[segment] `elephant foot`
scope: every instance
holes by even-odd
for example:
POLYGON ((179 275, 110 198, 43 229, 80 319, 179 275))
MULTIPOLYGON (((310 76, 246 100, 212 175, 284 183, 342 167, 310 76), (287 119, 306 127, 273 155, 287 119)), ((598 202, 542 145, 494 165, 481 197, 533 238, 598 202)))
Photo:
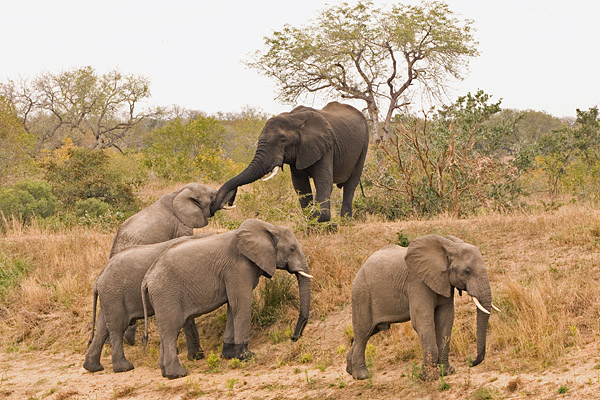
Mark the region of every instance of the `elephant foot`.
POLYGON ((204 358, 205 356, 204 351, 201 349, 192 354, 188 353, 187 357, 189 361, 190 360, 200 360, 204 358))
POLYGON ((124 341, 129 345, 133 346, 135 343, 135 336, 136 332, 137 324, 132 324, 134 325, 129 325, 124 334, 124 341))
POLYGON ((443 376, 451 375, 455 373, 455 368, 449 364, 442 364, 440 367, 440 375, 443 376), (442 368, 443 365, 443 370, 442 368))
POLYGON ((236 355, 235 350, 235 344, 231 343, 224 343, 223 346, 222 353, 222 357, 225 359, 230 359, 235 358, 236 355))
POLYGON ((244 344, 235 344, 235 354, 234 358, 237 358, 242 361, 250 359, 255 357, 255 353, 251 352, 248 348, 248 344, 244 344))
POLYGON ((367 368, 359 368, 352 372, 352 374, 353 378, 359 380, 363 380, 367 379, 371 377, 371 375, 367 368))
POLYGON ((113 363, 113 370, 116 374, 117 373, 129 371, 134 369, 134 367, 129 361, 125 360, 124 361, 113 363))
POLYGON ((104 370, 104 367, 98 362, 94 362, 86 359, 83 365, 84 369, 85 369, 90 372, 96 372, 104 370))
POLYGON ((172 372, 171 369, 166 369, 162 372, 162 376, 167 378, 170 379, 175 379, 183 377, 188 375, 188 371, 180 365, 177 367, 173 368, 172 372))
POLYGON ((350 375, 352 375, 352 368, 351 363, 347 362, 346 368, 346 372, 350 375))

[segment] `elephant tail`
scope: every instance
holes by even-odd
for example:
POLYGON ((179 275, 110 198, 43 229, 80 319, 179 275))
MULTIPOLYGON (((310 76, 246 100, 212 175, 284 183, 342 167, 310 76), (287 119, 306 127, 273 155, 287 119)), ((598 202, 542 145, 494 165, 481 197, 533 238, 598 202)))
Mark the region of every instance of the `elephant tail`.
POLYGON ((91 337, 88 343, 88 347, 92 342, 94 337, 95 332, 96 316, 97 308, 98 292, 97 287, 98 286, 94 285, 93 294, 93 307, 92 324, 91 337))
POLYGON ((144 278, 144 280, 141 287, 142 301, 144 313, 144 333, 142 337, 142 343, 144 351, 146 350, 146 346, 148 342, 148 318, 147 301, 146 301, 148 293, 148 286, 146 281, 144 278))

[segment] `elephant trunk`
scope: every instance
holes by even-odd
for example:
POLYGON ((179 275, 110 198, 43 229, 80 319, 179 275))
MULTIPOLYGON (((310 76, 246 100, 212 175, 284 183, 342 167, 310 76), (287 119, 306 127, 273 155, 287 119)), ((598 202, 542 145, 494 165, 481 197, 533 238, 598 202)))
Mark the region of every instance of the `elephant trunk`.
MULTIPOLYGON (((477 354, 476 358, 471 365, 475 366, 481 363, 485 357, 487 328, 489 317, 491 315, 477 308, 477 354)), ((489 311, 493 310, 492 309, 491 292, 488 281, 487 288, 483 290, 483 294, 477 297, 483 308, 489 311)), ((483 284, 484 288, 487 285, 483 284)))
MULTIPOLYGON (((297 274, 296 274, 298 282, 300 303, 300 310, 298 320, 292 337, 292 341, 297 341, 302 334, 305 326, 308 320, 310 310, 311 292, 311 278, 297 274)), ((304 270, 308 272, 308 269, 304 270)))
POLYGON ((265 175, 273 169, 271 158, 273 157, 270 151, 264 146, 259 145, 259 146, 250 164, 240 173, 221 186, 217 193, 214 201, 211 206, 211 216, 215 214, 215 212, 224 207, 227 202, 233 203, 233 192, 240 186, 256 181, 265 175))

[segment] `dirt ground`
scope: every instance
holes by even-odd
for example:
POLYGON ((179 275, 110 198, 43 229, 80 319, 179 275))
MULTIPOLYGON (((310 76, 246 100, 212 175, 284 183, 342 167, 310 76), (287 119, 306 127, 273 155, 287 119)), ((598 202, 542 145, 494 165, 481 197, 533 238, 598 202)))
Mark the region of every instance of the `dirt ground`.
MULTIPOLYGON (((138 366, 132 371, 116 374, 111 371, 110 357, 103 356, 104 371, 92 374, 82 368, 83 354, 35 352, 0 353, 0 398, 21 399, 189 399, 193 398, 214 399, 442 399, 600 399, 600 352, 594 343, 573 351, 565 357, 560 366, 555 365, 543 371, 513 372, 491 355, 480 366, 470 369, 462 361, 451 358, 451 362, 456 368, 455 374, 445 378, 448 388, 441 391, 443 381, 423 382, 411 374, 412 362, 388 362, 376 360, 373 366, 374 376, 368 381, 355 381, 345 371, 345 354, 332 354, 330 365, 282 363, 278 366, 272 353, 277 351, 271 343, 265 342, 252 347, 257 354, 257 360, 235 370, 224 361, 220 372, 208 372, 206 360, 186 362, 191 375, 175 380, 162 379, 158 366, 138 366)), ((350 321, 349 310, 344 310, 322 321, 313 321, 307 326, 303 340, 325 342, 341 338, 323 336, 323 332, 331 331, 328 326, 346 324, 350 321)), ((292 343, 282 343, 277 345, 280 350, 292 343)), ((187 361, 182 353, 182 362, 187 361)))

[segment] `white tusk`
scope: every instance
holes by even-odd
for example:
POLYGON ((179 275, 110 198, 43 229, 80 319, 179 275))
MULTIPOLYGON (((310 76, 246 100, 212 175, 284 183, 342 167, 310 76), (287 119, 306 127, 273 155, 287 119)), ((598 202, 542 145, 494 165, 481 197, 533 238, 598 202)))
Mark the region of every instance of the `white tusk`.
POLYGON ((298 274, 304 276, 304 277, 312 279, 313 277, 313 276, 303 271, 298 271, 298 274))
POLYGON ((489 315, 490 313, 489 311, 484 308, 476 297, 472 297, 472 299, 475 304, 479 310, 489 315))
POLYGON ((272 171, 272 172, 267 178, 263 178, 263 181, 266 181, 272 178, 277 174, 279 170, 279 166, 276 166, 272 171))
POLYGON ((492 303, 492 308, 497 311, 500 312, 502 312, 501 309, 500 309, 492 303))
POLYGON ((231 206, 224 206, 223 209, 229 210, 232 209, 233 209, 237 206, 235 205, 231 206))

